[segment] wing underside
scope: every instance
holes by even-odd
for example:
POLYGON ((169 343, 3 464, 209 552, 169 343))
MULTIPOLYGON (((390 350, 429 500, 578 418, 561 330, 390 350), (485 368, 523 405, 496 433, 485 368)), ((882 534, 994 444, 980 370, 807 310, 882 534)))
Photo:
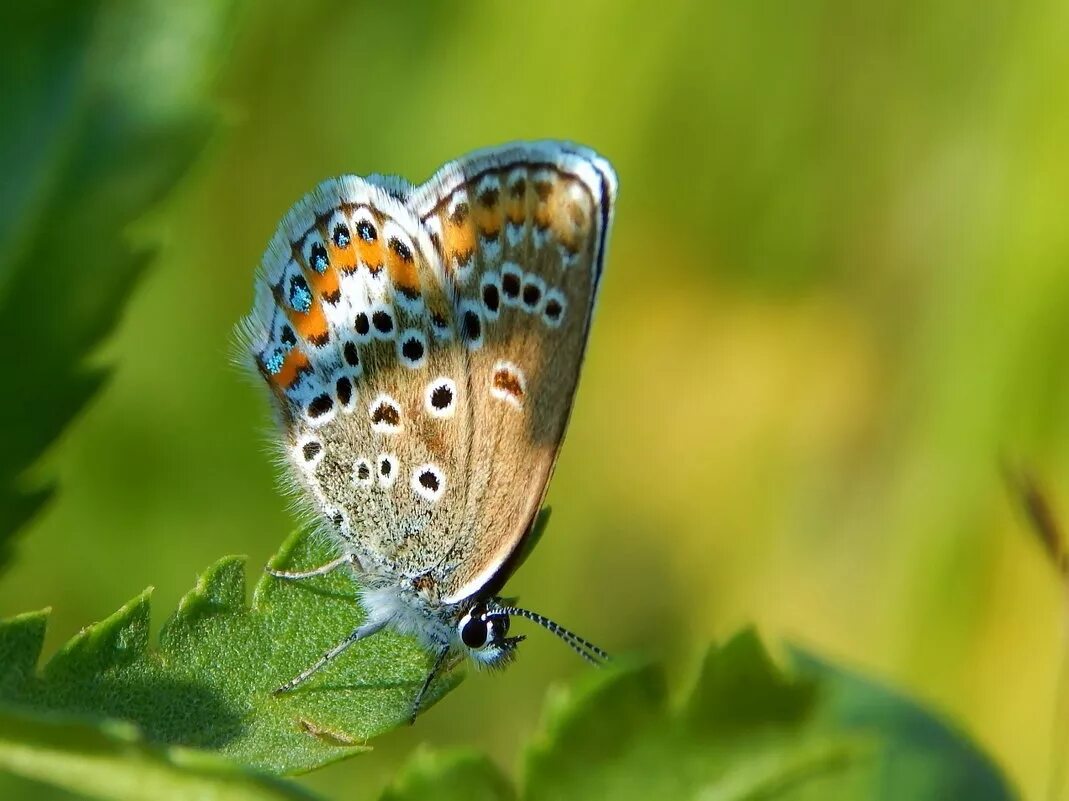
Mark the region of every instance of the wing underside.
POLYGON ((516 144, 476 153, 446 165, 416 189, 399 179, 346 177, 325 182, 286 214, 266 254, 257 281, 257 301, 243 328, 256 366, 271 389, 289 463, 327 529, 370 572, 391 581, 410 579, 417 590, 447 602, 462 600, 487 584, 519 543, 541 504, 571 409, 601 272, 616 186, 610 165, 590 150, 557 142, 516 144))

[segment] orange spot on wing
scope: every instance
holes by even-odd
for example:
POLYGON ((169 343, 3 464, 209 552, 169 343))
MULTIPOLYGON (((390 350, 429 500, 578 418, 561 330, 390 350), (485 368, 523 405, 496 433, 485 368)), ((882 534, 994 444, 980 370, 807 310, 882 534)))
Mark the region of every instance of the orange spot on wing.
POLYGON ((548 180, 536 180, 534 184, 534 189, 537 196, 533 211, 534 225, 544 229, 550 227, 554 213, 553 197, 555 188, 553 182, 548 180))
POLYGON ((473 215, 477 226, 482 234, 487 237, 496 237, 500 232, 503 219, 502 209, 500 203, 496 203, 492 206, 486 207, 477 204, 473 215))
POLYGON ((334 262, 331 258, 331 264, 322 275, 309 268, 303 270, 314 296, 313 305, 314 311, 323 297, 336 297, 340 291, 338 270, 334 268, 334 262))
POLYGON ((331 242, 327 246, 328 254, 331 265, 340 273, 347 274, 354 272, 356 268, 356 253, 351 243, 343 248, 339 248, 331 242))
POLYGON ((361 262, 366 265, 373 274, 378 272, 383 267, 384 261, 384 256, 381 238, 371 242, 368 242, 358 238, 354 240, 356 244, 356 252, 361 262))
POLYGON ((299 378, 301 374, 310 368, 309 360, 305 354, 295 347, 289 351, 284 360, 282 367, 279 372, 268 377, 268 381, 276 391, 283 391, 291 387, 299 378))
POLYGON ((316 295, 308 312, 299 312, 286 308, 287 315, 294 329, 300 337, 316 345, 321 344, 329 338, 329 329, 321 299, 316 295))
POLYGON ((505 206, 505 215, 508 221, 515 225, 522 225, 527 217, 526 196, 521 196, 518 198, 510 197, 505 206))
POLYGON ((390 249, 387 254, 387 266, 389 276, 396 289, 418 294, 420 290, 420 282, 416 265, 414 260, 406 261, 390 249))
POLYGON ((456 224, 447 217, 442 216, 442 248, 446 257, 447 265, 454 257, 462 262, 471 255, 474 250, 476 242, 476 234, 474 226, 469 218, 460 224, 456 224))

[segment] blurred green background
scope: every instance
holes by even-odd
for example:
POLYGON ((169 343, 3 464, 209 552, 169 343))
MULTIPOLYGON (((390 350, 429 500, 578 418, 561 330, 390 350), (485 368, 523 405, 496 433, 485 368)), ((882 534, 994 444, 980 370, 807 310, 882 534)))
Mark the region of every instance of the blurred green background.
MULTIPOLYGON (((255 570, 293 527, 265 445, 271 435, 265 393, 231 364, 233 325, 250 305, 252 273, 279 218, 297 198, 327 176, 392 171, 417 181, 466 150, 519 138, 568 138, 593 146, 614 161, 622 187, 603 293, 573 421, 549 498, 555 512, 547 535, 508 590, 614 652, 634 651, 665 658, 685 684, 707 642, 750 622, 897 684, 949 714, 987 748, 1028 798, 1045 787, 1063 623, 1060 587, 1010 503, 998 469, 1003 457, 1026 463, 1054 489, 1055 503, 1069 516, 1069 6, 1057 0, 1024 3, 926 2, 549 2, 519 3, 254 3, 243 7, 211 93, 226 119, 192 173, 138 228, 164 245, 95 363, 116 366, 111 380, 34 473, 59 480, 61 491, 18 541, 18 560, 0 582, 0 616, 52 605, 49 649, 153 583, 158 624, 201 569, 224 553, 248 553, 255 570)), ((537 723, 548 686, 589 669, 549 636, 532 636, 515 666, 501 676, 474 675, 414 726, 375 742, 376 752, 301 779, 334 798, 372 799, 418 743, 474 745, 510 769, 537 723)), ((77 270, 68 252, 45 269, 77 270)), ((29 300, 47 320, 47 296, 29 300)))

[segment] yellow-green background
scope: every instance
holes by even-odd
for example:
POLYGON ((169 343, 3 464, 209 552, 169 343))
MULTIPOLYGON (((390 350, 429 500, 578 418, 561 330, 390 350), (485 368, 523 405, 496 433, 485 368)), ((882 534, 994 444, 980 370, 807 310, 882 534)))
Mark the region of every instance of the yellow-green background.
MULTIPOLYGON (((257 3, 246 5, 216 88, 226 121, 197 168, 146 224, 165 244, 98 362, 117 366, 112 380, 37 471, 61 480, 61 494, 24 534, 15 566, 0 584, 0 616, 51 604, 50 648, 150 584, 156 585, 157 625, 200 569, 225 553, 248 553, 259 567, 292 527, 264 443, 270 435, 264 392, 231 364, 233 325, 251 302, 251 274, 278 219, 294 200, 326 176, 396 171, 416 181, 467 149, 519 138, 564 137, 593 146, 614 161, 622 189, 603 292, 571 430, 550 495, 555 517, 545 539, 508 590, 613 651, 638 651, 667 659, 683 684, 705 644, 750 621, 904 687, 952 716, 988 750, 1028 798, 1045 788, 1063 619, 1057 580, 1011 507, 999 474, 1000 458, 1024 461, 1046 480, 1065 515, 1069 509, 1069 6, 1059 0, 1012 2, 583 2, 257 3)), ((532 636, 507 674, 473 677, 414 726, 377 741, 375 752, 303 779, 335 798, 373 798, 416 743, 475 745, 510 767, 537 724, 546 689, 588 668, 549 636, 532 636)), ((77 269, 77 254, 57 254, 56 270, 77 269)))

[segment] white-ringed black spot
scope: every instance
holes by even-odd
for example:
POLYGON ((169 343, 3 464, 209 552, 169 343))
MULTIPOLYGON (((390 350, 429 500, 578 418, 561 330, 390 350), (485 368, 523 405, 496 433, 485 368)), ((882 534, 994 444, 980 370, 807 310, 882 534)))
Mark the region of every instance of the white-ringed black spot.
POLYGON ((391 249, 403 262, 410 263, 413 261, 413 255, 410 248, 398 238, 394 237, 389 240, 389 245, 391 249))
POLYGON ((403 359, 413 365, 421 363, 425 354, 425 348, 424 344, 418 336, 410 335, 401 340, 400 348, 403 359))
POLYGON ((353 389, 351 380, 347 376, 342 376, 336 380, 336 393, 338 398, 342 405, 347 406, 352 399, 353 389))
POLYGON ((395 482, 398 471, 396 457, 391 454, 381 454, 378 458, 378 474, 380 486, 389 487, 395 482))
POLYGON ((316 440, 308 440, 302 447, 302 454, 305 461, 309 462, 313 461, 318 454, 322 451, 322 446, 320 442, 316 440))
POLYGON ((315 242, 311 248, 309 260, 309 266, 318 273, 323 274, 329 265, 329 260, 325 246, 320 242, 315 242))
POLYGON ((431 395, 431 405, 436 409, 440 411, 444 410, 451 406, 453 401, 453 393, 450 387, 443 384, 434 388, 431 395))
POLYGON ((482 297, 484 306, 490 314, 496 314, 500 307, 500 294, 497 285, 493 283, 485 283, 482 288, 482 297))
POLYGON ((356 230, 361 239, 366 242, 372 242, 377 240, 377 233, 375 227, 368 221, 362 220, 357 223, 356 230))
POLYGON ((428 383, 424 392, 424 402, 426 411, 432 416, 440 418, 451 417, 455 410, 457 391, 455 382, 451 378, 440 376, 428 383))
POLYGON ((519 297, 521 289, 521 279, 520 275, 512 271, 505 271, 502 276, 502 291, 507 299, 514 300, 519 297))
POLYGON ((355 343, 351 342, 347 342, 343 349, 343 355, 347 364, 354 367, 359 366, 360 362, 358 349, 355 343))
POLYGON ((563 318, 566 304, 566 298, 560 290, 553 288, 546 292, 545 299, 545 304, 542 313, 544 322, 552 328, 556 328, 560 326, 563 318))
POLYGON ((370 331, 370 320, 366 312, 361 312, 356 315, 354 322, 354 328, 358 335, 363 336, 367 336, 370 331))
POLYGON ((333 407, 333 399, 327 394, 323 393, 315 397, 308 403, 307 410, 308 416, 312 419, 317 419, 330 412, 333 407))
POLYGON ((336 247, 343 248, 347 247, 350 243, 351 239, 350 233, 348 227, 342 223, 336 225, 332 234, 333 241, 336 247))
POLYGON ((367 486, 373 484, 375 479, 371 462, 367 458, 361 457, 355 460, 353 465, 352 482, 354 486, 367 486))
POLYGON ((536 307, 541 299, 542 295, 541 288, 533 283, 528 283, 523 288, 523 301, 525 306, 532 309, 536 307))
POLYGON ((469 310, 464 312, 463 321, 463 329, 465 337, 468 341, 478 341, 481 336, 481 320, 476 312, 469 310))
POLYGON ((441 496, 445 488, 445 478, 441 470, 434 464, 427 463, 418 467, 413 471, 411 479, 411 487, 414 492, 429 501, 436 502, 441 496))
POLYGON ((389 312, 382 310, 378 310, 372 316, 371 321, 374 327, 380 334, 387 335, 393 331, 394 325, 393 319, 389 312))

